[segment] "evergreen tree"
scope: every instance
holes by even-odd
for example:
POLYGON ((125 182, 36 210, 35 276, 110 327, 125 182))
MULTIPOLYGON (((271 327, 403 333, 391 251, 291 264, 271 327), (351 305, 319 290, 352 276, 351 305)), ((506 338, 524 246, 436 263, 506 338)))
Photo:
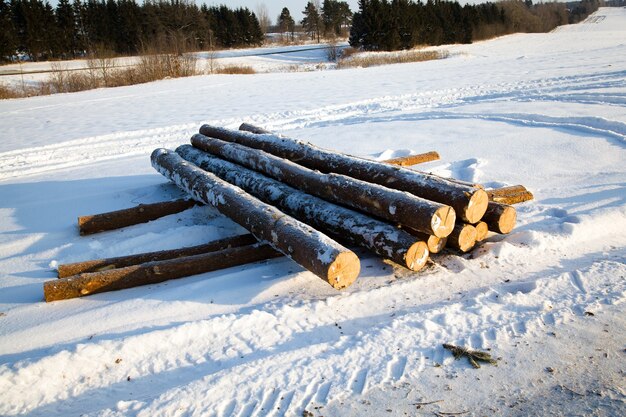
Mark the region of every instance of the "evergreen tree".
POLYGON ((284 7, 281 12, 278 18, 278 23, 279 29, 282 33, 289 32, 291 35, 292 41, 294 37, 295 27, 295 22, 290 13, 289 9, 286 7, 284 7))
POLYGON ((77 42, 76 20, 73 7, 69 2, 69 0, 59 0, 57 7, 55 11, 56 23, 58 30, 58 38, 57 40, 60 52, 62 56, 75 57, 77 42))
POLYGON ((11 7, 8 1, 0 0, 0 61, 10 61, 17 50, 17 39, 15 27, 14 27, 12 18, 11 7))
POLYGON ((306 6, 303 12, 304 17, 301 23, 305 32, 309 34, 313 40, 316 36, 318 44, 320 41, 321 24, 322 24, 321 18, 316 6, 313 2, 309 1, 306 6))

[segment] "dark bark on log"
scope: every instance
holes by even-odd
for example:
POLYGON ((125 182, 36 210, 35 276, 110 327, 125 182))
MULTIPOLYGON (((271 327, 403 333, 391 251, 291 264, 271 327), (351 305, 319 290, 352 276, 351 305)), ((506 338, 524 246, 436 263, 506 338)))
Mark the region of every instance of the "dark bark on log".
POLYGON ((246 123, 242 123, 239 128, 239 130, 244 131, 246 131, 255 134, 271 134, 272 132, 261 127, 246 123))
POLYGON ((463 252, 467 252, 475 246, 477 233, 475 227, 469 224, 460 223, 456 225, 453 231, 449 237, 447 242, 448 246, 455 248, 463 252))
POLYGON ((420 197, 452 206, 459 217, 471 223, 479 222, 486 209, 488 199, 486 194, 483 190, 467 186, 429 174, 417 171, 325 150, 304 142, 269 134, 254 134, 243 131, 236 131, 204 125, 200 129, 201 134, 254 148, 263 150, 283 158, 289 159, 306 167, 324 172, 332 172, 379 184, 390 188, 409 192, 420 197))
POLYGON ((253 235, 249 234, 231 237, 200 245, 178 249, 158 251, 118 257, 102 259, 66 264, 62 264, 58 266, 58 277, 62 278, 82 273, 88 273, 120 268, 151 262, 190 256, 222 250, 233 247, 238 247, 253 244, 257 242, 253 235))
POLYGON ((392 165, 405 166, 411 166, 423 163, 434 161, 440 159, 440 155, 435 151, 431 151, 429 152, 423 153, 401 157, 384 160, 382 162, 392 165))
POLYGON ((184 277, 282 256, 281 254, 266 244, 255 244, 226 249, 220 251, 179 258, 152 262, 99 272, 85 273, 46 282, 43 285, 45 301, 47 302, 73 298, 110 291, 157 283, 172 279, 184 277))
POLYGON ((506 187, 506 189, 487 190, 490 201, 509 205, 516 204, 528 201, 535 199, 534 198, 533 194, 529 191, 525 189, 521 189, 518 187, 525 188, 522 186, 514 186, 512 187, 506 187))
MULTIPOLYGON (((437 151, 431 151, 429 152, 423 153, 384 160, 382 162, 393 165, 404 166, 410 166, 441 159, 437 151)), ((246 123, 242 123, 239 128, 239 130, 249 132, 255 134, 272 134, 272 132, 261 127, 246 123)))
POLYGON ((164 216, 181 212, 197 204, 194 200, 182 199, 180 200, 170 201, 153 204, 141 204, 135 207, 94 215, 82 216, 78 218, 78 224, 80 235, 86 235, 111 230, 117 229, 157 219, 164 216))
POLYGON ((449 206, 420 198, 408 193, 394 190, 378 185, 337 174, 324 174, 307 168, 285 159, 280 158, 263 151, 197 134, 191 140, 193 146, 217 156, 268 176, 293 187, 331 202, 348 206, 394 223, 398 223, 427 234, 444 237, 451 233, 456 217, 454 210, 449 206))
POLYGON ((420 270, 425 264, 429 255, 426 244, 394 226, 350 209, 336 205, 293 188, 283 183, 266 177, 261 174, 201 151, 189 145, 183 145, 176 150, 183 158, 213 173, 219 177, 243 189, 266 203, 274 205, 283 211, 323 232, 328 234, 340 241, 364 247, 382 256, 390 259, 412 270, 420 270))
POLYGON ((196 199, 212 206, 252 233, 260 241, 266 241, 273 247, 327 282, 336 289, 345 288, 353 283, 361 269, 358 257, 351 251, 314 229, 286 215, 274 207, 262 202, 236 187, 184 160, 175 152, 164 149, 156 149, 151 157, 153 167, 163 175, 170 179, 196 199))
POLYGON ((477 242, 480 242, 486 239, 488 235, 489 231, 489 229, 487 223, 483 221, 476 223, 474 226, 476 230, 477 234, 476 239, 477 242))
POLYGON ((483 219, 483 221, 487 223, 489 230, 495 232, 502 234, 510 233, 515 226, 516 222, 516 211, 514 207, 507 205, 494 202, 490 202, 487 210, 483 219))

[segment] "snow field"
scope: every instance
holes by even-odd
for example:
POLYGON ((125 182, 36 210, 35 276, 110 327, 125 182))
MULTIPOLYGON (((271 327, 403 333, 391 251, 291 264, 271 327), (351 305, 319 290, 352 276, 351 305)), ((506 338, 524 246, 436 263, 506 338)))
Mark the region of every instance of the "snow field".
POLYGON ((305 410, 318 415, 431 415, 435 411, 485 415, 623 415, 626 411, 624 356, 626 281, 626 168, 626 58, 623 31, 626 26, 626 9, 602 9, 585 23, 546 34, 514 35, 473 45, 447 46, 453 56, 446 60, 375 68, 300 73, 197 77, 131 87, 0 102, 0 305, 0 415, 59 416, 301 416, 305 410), (193 245, 245 231, 209 207, 198 207, 142 225, 86 237, 78 237, 74 223, 77 216, 179 197, 182 193, 151 169, 148 155, 155 148, 185 144, 203 122, 235 128, 244 121, 325 147, 379 160, 437 149, 443 159, 423 165, 422 169, 491 187, 524 183, 537 199, 518 206, 518 227, 508 236, 493 235, 469 255, 442 254, 418 274, 390 264, 358 249, 363 271, 354 285, 340 293, 287 259, 278 259, 154 285, 48 304, 42 302, 41 283, 54 277, 51 264, 193 245), (442 342, 490 350, 500 364, 474 370, 465 361, 454 361, 442 342), (443 401, 417 408, 416 402, 443 401))

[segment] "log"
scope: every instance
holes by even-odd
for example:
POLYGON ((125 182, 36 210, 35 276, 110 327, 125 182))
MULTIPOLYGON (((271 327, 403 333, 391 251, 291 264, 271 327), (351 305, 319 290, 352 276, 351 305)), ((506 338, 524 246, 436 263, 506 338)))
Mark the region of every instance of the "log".
POLYGON ((474 225, 475 228, 477 233, 476 240, 478 242, 480 242, 486 239, 488 235, 489 231, 489 229, 487 223, 483 221, 480 221, 474 225))
POLYGON ((256 243, 255 244, 226 249, 214 252, 172 259, 151 262, 98 272, 84 273, 54 280, 45 282, 43 286, 45 301, 48 302, 73 298, 109 291, 119 290, 138 286, 159 283, 164 281, 226 268, 277 257, 282 255, 267 244, 256 243))
POLYGON ((226 249, 232 247, 238 247, 252 244, 257 242, 253 235, 248 234, 226 238, 200 245, 178 249, 158 251, 118 257, 102 259, 59 265, 57 269, 58 273, 58 278, 62 278, 82 273, 97 272, 112 269, 121 268, 144 263, 164 260, 196 255, 226 249))
POLYGON ((300 190, 331 202, 348 206, 394 223, 403 225, 426 234, 444 237, 450 234, 455 223, 456 215, 453 209, 449 206, 423 199, 407 193, 337 174, 324 174, 318 171, 314 171, 285 159, 280 158, 263 151, 197 134, 190 139, 194 147, 263 174, 300 190))
POLYGON ((274 155, 291 160, 301 165, 323 172, 331 172, 350 176, 361 180, 378 184, 391 188, 412 193, 417 196, 453 207, 457 216, 468 222, 473 223, 480 221, 486 209, 488 198, 484 190, 468 186, 426 173, 355 157, 322 149, 307 143, 270 134, 254 134, 243 131, 235 131, 203 124, 199 132, 203 135, 241 144, 245 146, 263 150, 274 155))
POLYGON ((186 160, 243 189, 263 201, 331 236, 341 242, 364 247, 379 255, 392 260, 412 270, 420 270, 425 264, 428 257, 427 245, 394 225, 389 224, 353 210, 331 203, 301 191, 256 172, 219 158, 188 145, 181 145, 176 151, 186 160))
POLYGON ((447 237, 439 237, 422 233, 414 230, 408 229, 404 229, 412 235, 416 237, 421 241, 426 242, 428 249, 431 254, 436 254, 440 252, 445 248, 447 241, 447 237))
POLYGON ((477 232, 475 227, 469 224, 460 223, 455 226, 452 233, 448 237, 447 244, 451 247, 455 248, 463 252, 467 252, 472 249, 475 245, 477 232))
POLYGON ((431 152, 422 153, 384 160, 382 162, 393 165, 404 166, 411 166, 423 163, 434 161, 440 159, 440 155, 435 151, 429 151, 431 152))
MULTIPOLYGON (((432 151, 423 153, 384 160, 382 162, 393 165, 404 166, 410 166, 422 163, 424 163, 440 159, 440 155, 435 151, 432 151)), ((249 132, 255 134, 272 134, 272 132, 261 127, 246 123, 242 123, 239 127, 239 130, 249 132)))
POLYGON ((239 130, 244 131, 246 131, 255 134, 271 134, 272 132, 261 127, 246 123, 243 123, 239 126, 239 130))
POLYGON ((489 230, 495 232, 502 234, 507 234, 511 232, 515 226, 516 222, 516 212, 515 208, 509 205, 493 202, 489 202, 487 210, 483 219, 483 221, 487 223, 489 230))
POLYGON ((151 156, 152 165, 160 173, 174 182, 195 199, 211 205, 253 234, 260 241, 266 241, 277 250, 327 282, 336 289, 346 288, 354 282, 360 272, 360 261, 354 253, 313 228, 294 219, 275 208, 256 199, 242 190, 187 162, 174 152, 164 149, 156 149, 151 156))
POLYGON ((78 218, 79 235, 85 235, 117 229, 154 220, 164 216, 181 212, 197 204, 195 201, 188 199, 182 199, 178 200, 150 204, 141 204, 135 207, 100 214, 83 216, 78 218))
POLYGON ((529 201, 534 199, 533 194, 529 191, 522 185, 514 185, 516 186, 502 187, 502 188, 486 190, 490 201, 498 202, 498 203, 510 205, 524 202, 529 201))

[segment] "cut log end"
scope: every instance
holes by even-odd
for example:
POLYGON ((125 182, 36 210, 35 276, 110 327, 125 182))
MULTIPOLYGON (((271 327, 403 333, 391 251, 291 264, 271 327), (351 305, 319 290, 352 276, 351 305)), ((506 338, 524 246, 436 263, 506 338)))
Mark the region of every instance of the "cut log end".
POLYGON ((428 249, 430 253, 435 254, 440 252, 445 248, 447 241, 447 237, 443 237, 429 236, 427 241, 426 242, 428 246, 428 249))
POLYGON ((458 224, 454 229, 452 234, 449 236, 448 241, 449 245, 463 252, 467 252, 475 246, 477 233, 476 229, 474 226, 467 224, 458 224))
POLYGON ((441 238, 446 237, 451 233, 454 228, 456 220, 456 215, 455 210, 448 206, 444 206, 436 210, 435 214, 432 219, 431 223, 433 234, 437 237, 441 238))
POLYGON ((352 252, 344 252, 339 254, 329 267, 328 270, 327 281, 332 287, 338 290, 346 288, 354 282, 360 273, 360 261, 356 254, 352 252))
POLYGON ((424 267, 428 259, 429 253, 427 242, 419 241, 411 245, 408 250, 405 259, 406 264, 405 266, 409 269, 413 271, 418 271, 424 267))
POLYGON ((487 238, 487 237, 489 230, 487 223, 483 221, 482 221, 473 226, 475 227, 477 233, 476 240, 478 242, 482 241, 487 238))
POLYGON ((516 222, 516 208, 509 206, 505 206, 503 209, 499 219, 497 222, 497 228, 498 226, 497 232, 503 234, 507 234, 511 232, 515 226, 516 222))
POLYGON ((472 224, 479 222, 482 218, 486 212, 489 201, 488 194, 482 189, 476 189, 472 194, 469 201, 468 205, 463 216, 465 221, 472 224))

